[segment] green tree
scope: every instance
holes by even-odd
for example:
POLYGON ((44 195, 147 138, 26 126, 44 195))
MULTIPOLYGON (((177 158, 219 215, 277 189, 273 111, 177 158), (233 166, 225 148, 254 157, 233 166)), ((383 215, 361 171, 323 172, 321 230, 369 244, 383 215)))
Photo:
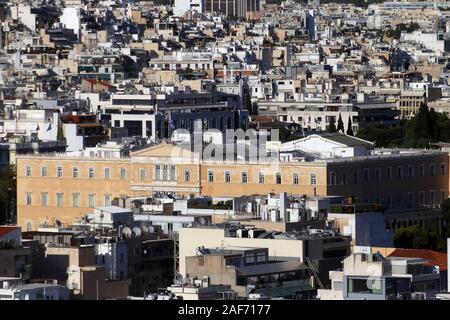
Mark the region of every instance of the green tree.
POLYGON ((330 122, 328 128, 328 132, 333 133, 337 132, 336 126, 335 123, 335 118, 333 115, 330 120, 330 122))
POLYGON ((351 118, 349 115, 348 124, 348 128, 346 134, 349 135, 353 136, 354 134, 352 128, 352 123, 351 118))
POLYGON ((416 225, 404 228, 400 228, 396 233, 394 237, 394 243, 395 247, 399 248, 416 249, 427 249, 436 250, 438 247, 438 240, 436 232, 428 229, 424 229, 416 225))
POLYGON ((0 217, 0 224, 8 223, 12 222, 13 224, 16 220, 15 208, 16 206, 16 170, 14 166, 8 166, 0 171, 0 212, 2 213, 0 217))
POLYGON ((342 119, 341 114, 339 114, 338 122, 337 131, 340 132, 344 133, 345 132, 344 125, 342 119))

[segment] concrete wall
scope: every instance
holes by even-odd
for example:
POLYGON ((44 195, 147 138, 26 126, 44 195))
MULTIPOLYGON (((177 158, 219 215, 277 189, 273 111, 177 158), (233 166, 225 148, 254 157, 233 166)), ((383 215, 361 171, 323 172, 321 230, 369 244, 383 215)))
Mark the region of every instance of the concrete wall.
POLYGON ((267 239, 235 238, 225 237, 224 230, 222 229, 208 228, 181 228, 179 234, 179 246, 180 274, 186 277, 186 257, 192 256, 196 256, 196 249, 201 246, 205 246, 207 248, 215 248, 225 246, 234 246, 256 248, 268 248, 270 257, 274 259, 286 257, 297 258, 303 263, 303 241, 299 240, 267 239))

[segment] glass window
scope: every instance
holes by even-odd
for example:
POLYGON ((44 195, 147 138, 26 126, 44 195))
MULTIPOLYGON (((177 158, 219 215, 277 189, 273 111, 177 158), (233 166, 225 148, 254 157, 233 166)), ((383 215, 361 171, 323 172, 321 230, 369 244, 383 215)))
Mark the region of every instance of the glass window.
POLYGON ((425 203, 424 197, 424 193, 423 191, 419 191, 419 206, 424 206, 424 201, 425 203))
POLYGON ((57 168, 57 177, 59 178, 63 177, 63 167, 59 166, 57 168))
POLYGON ((408 176, 409 178, 413 178, 414 174, 414 167, 412 166, 408 166, 408 176))
POLYGON ((392 178, 392 170, 389 166, 386 170, 386 172, 387 180, 391 180, 392 178))
POLYGON ((441 175, 445 175, 445 165, 443 162, 441 165, 441 175))
POLYGON ((158 181, 161 179, 161 167, 160 165, 156 165, 155 168, 155 180, 158 181))
POLYGON ((26 165, 25 172, 27 173, 25 173, 27 177, 30 177, 32 174, 32 167, 28 165, 27 167, 26 165))
POLYGON ((397 175, 399 180, 403 178, 403 169, 402 167, 398 167, 398 175, 397 175))
POLYGON ((276 184, 281 184, 282 182, 282 178, 281 173, 276 173, 276 184))
POLYGON ((104 168, 104 178, 106 179, 110 179, 110 168, 104 168))
POLYGON ((88 206, 89 208, 93 208, 95 205, 95 194, 89 194, 88 197, 88 206))
POLYGON ((424 176, 424 166, 425 165, 421 164, 419 166, 419 176, 422 177, 424 176))
POLYGON ((435 174, 435 165, 434 164, 430 164, 430 176, 434 176, 435 174))
POLYGON ((317 183, 317 179, 316 174, 310 174, 310 184, 312 185, 316 185, 317 183))
POLYGON ((126 169, 124 168, 120 168, 120 174, 121 180, 125 180, 126 178, 126 169))
POLYGON ((27 192, 26 195, 26 200, 25 198, 26 202, 26 205, 31 205, 32 203, 32 194, 31 192, 27 192))
POLYGON ((375 175, 376 181, 380 181, 380 168, 376 168, 375 171, 375 175))
POLYGON ((189 182, 191 178, 190 174, 190 170, 186 169, 184 174, 185 180, 184 178, 185 182, 189 182))
POLYGON ((294 185, 298 185, 299 183, 299 174, 297 173, 293 173, 293 183, 294 185))
POLYGON ((163 181, 167 181, 168 179, 168 167, 167 165, 163 165, 163 173, 162 171, 163 175, 163 181))
POLYGON ((79 172, 77 167, 74 167, 73 170, 73 178, 78 178, 79 176, 79 172))
POLYGON ((91 180, 92 179, 95 177, 95 173, 94 168, 92 168, 92 167, 88 169, 88 176, 91 180))
POLYGON ((63 207, 63 193, 57 193, 57 207, 63 207))
POLYGON ((106 206, 110 206, 111 204, 111 196, 110 194, 106 194, 104 197, 104 205, 106 206))
POLYGON ((358 172, 355 171, 354 174, 354 183, 358 183, 358 172))
POLYGON ((170 168, 170 181, 176 181, 176 167, 173 165, 171 165, 170 168))
POLYGON ((141 181, 145 181, 147 178, 147 172, 145 168, 141 168, 140 171, 140 179, 141 181))
POLYGON ((42 166, 41 169, 41 176, 43 177, 47 177, 48 173, 48 171, 47 166, 42 166))
POLYGON ((212 171, 208 171, 208 180, 209 182, 213 182, 214 180, 214 173, 212 171))
POLYGON ((330 172, 330 185, 335 185, 336 183, 336 176, 334 172, 330 172))
POLYGON ((264 173, 259 173, 259 182, 260 184, 264 184, 265 182, 265 178, 264 173))
POLYGON ((367 168, 365 169, 364 170, 364 180, 365 182, 369 181, 369 169, 367 168))
POLYGON ((348 278, 348 292, 351 293, 377 294, 383 294, 382 280, 376 279, 362 279, 348 278))
POLYGON ((225 171, 224 176, 225 183, 230 183, 231 181, 231 175, 230 171, 225 171))
POLYGON ((48 193, 41 193, 41 205, 43 206, 47 206, 48 204, 48 193))
POLYGON ((79 193, 76 193, 72 194, 72 206, 75 208, 79 207, 79 193))
POLYGON ((435 204, 435 191, 430 191, 430 205, 434 206, 435 204))
POLYGON ((248 176, 247 172, 242 172, 242 183, 247 183, 248 181, 248 176))

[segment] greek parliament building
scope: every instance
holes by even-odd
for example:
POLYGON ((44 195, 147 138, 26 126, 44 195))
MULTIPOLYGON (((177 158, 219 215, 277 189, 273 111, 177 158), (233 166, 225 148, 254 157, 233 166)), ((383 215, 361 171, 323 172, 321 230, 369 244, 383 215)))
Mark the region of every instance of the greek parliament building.
POLYGON ((361 203, 379 203, 388 208, 413 208, 439 205, 443 199, 448 197, 449 179, 448 171, 449 157, 447 153, 439 151, 407 150, 370 150, 370 143, 348 136, 336 134, 328 136, 314 135, 281 145, 278 162, 243 159, 222 161, 200 158, 199 153, 165 142, 132 152, 126 157, 107 158, 85 154, 77 157, 64 154, 32 155, 17 155, 17 196, 18 224, 26 230, 34 230, 44 223, 51 224, 58 220, 67 225, 92 211, 93 207, 110 205, 112 201, 130 196, 150 196, 156 192, 166 192, 188 197, 201 195, 218 196, 237 196, 286 192, 293 195, 332 195, 353 196, 361 203))

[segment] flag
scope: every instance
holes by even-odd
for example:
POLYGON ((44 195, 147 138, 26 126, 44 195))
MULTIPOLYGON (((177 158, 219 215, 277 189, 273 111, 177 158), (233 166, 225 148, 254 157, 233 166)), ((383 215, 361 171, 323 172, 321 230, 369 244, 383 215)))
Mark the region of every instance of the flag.
POLYGON ((39 131, 40 129, 39 124, 37 124, 36 131, 39 131))
POLYGON ((47 130, 48 131, 49 131, 53 128, 52 127, 50 122, 48 127, 47 130))

